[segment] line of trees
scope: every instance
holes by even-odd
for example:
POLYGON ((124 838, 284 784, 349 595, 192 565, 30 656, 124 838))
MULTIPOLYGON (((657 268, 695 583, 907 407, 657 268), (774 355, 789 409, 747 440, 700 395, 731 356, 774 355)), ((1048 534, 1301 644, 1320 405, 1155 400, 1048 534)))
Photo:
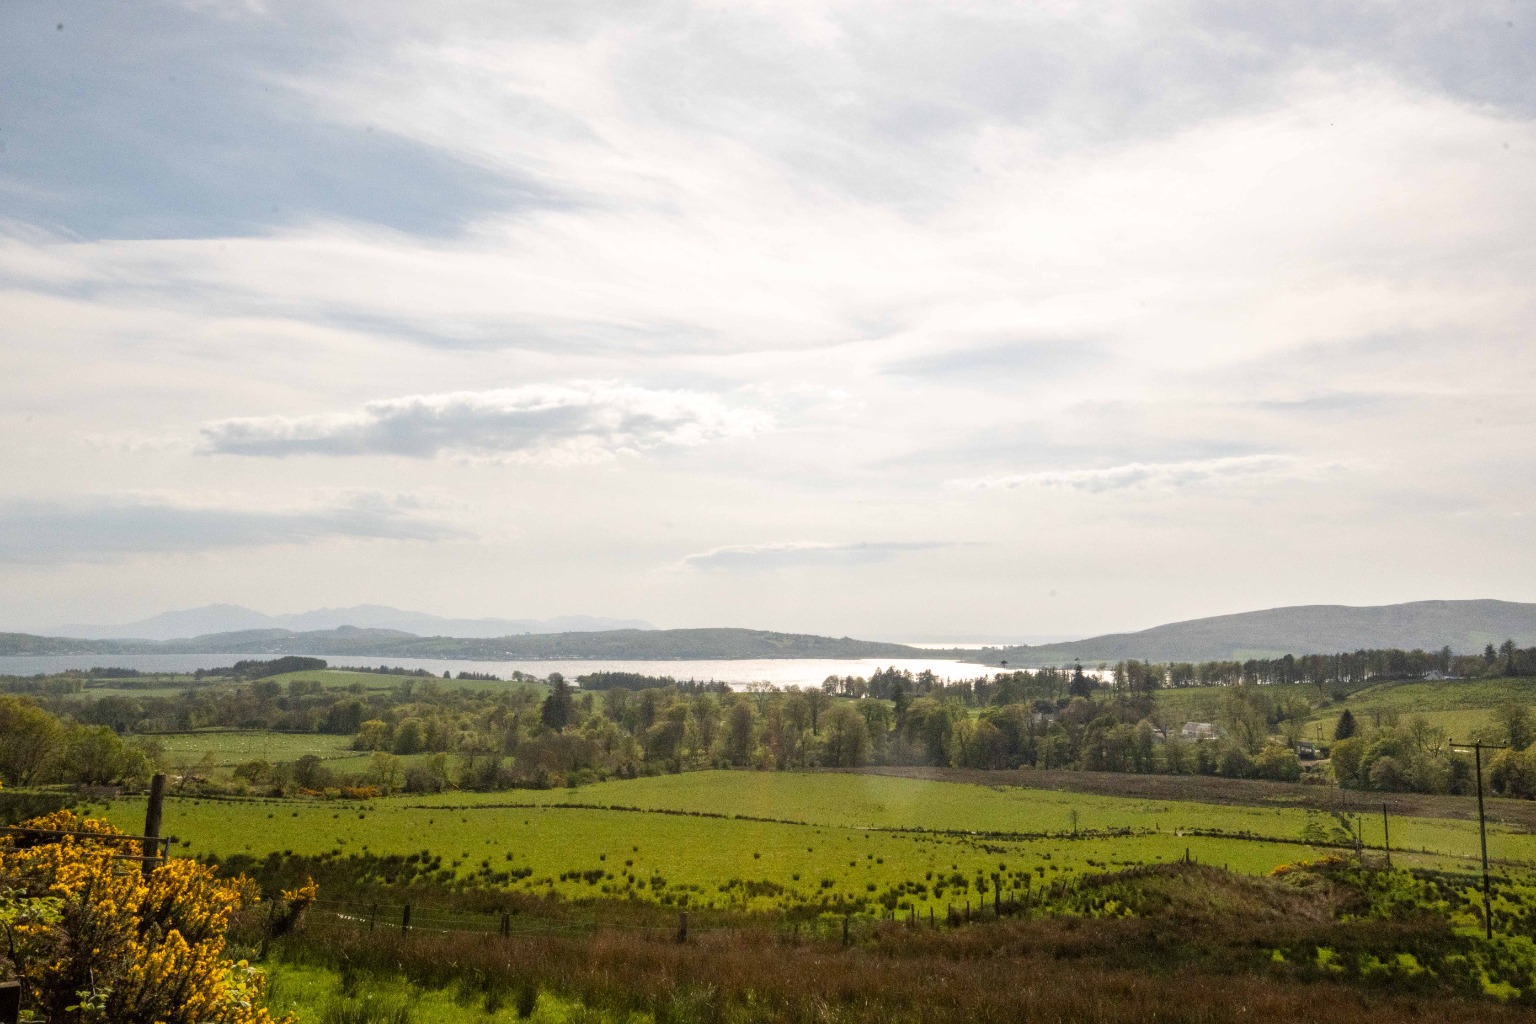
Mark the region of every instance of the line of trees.
POLYGON ((1116 664, 1113 678, 1116 689, 1143 690, 1203 686, 1251 684, 1255 685, 1308 684, 1322 689, 1357 686, 1372 682, 1434 678, 1471 678, 1536 675, 1536 647, 1520 649, 1512 639, 1496 647, 1490 643, 1480 655, 1455 655, 1448 646, 1436 651, 1389 649, 1365 650, 1327 655, 1286 655, 1282 657, 1226 661, 1156 663, 1127 660, 1116 664))
MULTIPOLYGON (((829 677, 818 690, 781 690, 761 684, 736 693, 711 685, 614 674, 590 677, 579 691, 554 673, 548 689, 482 690, 442 686, 436 678, 404 677, 390 690, 324 689, 317 680, 269 678, 194 687, 172 694, 58 694, 43 686, 31 697, 7 697, 0 723, 0 776, 13 783, 68 781, 99 783, 133 778, 164 762, 150 733, 211 728, 279 730, 349 736, 355 749, 375 756, 350 760, 344 769, 367 765, 363 780, 383 790, 534 787, 714 767, 778 769, 896 764, 1001 769, 1025 767, 1294 779, 1304 775, 1297 749, 1311 714, 1375 672, 1437 673, 1446 662, 1420 652, 1359 652, 1353 655, 1184 666, 1122 661, 1103 683, 1081 668, 1016 671, 961 682, 890 668, 865 677, 829 677), (1190 680, 1220 681, 1193 715, 1216 726, 1184 735, 1185 711, 1174 718, 1155 693, 1190 680), (1317 683, 1314 698, 1303 688, 1265 683, 1317 683)), ((1462 792, 1466 768, 1427 722, 1349 724, 1333 743, 1333 775, 1339 784, 1363 788, 1462 792)), ((254 790, 325 789, 347 781, 317 756, 287 764, 250 761, 236 773, 242 785, 254 790)), ((1512 707, 1498 726, 1512 750, 1495 784, 1501 792, 1536 795, 1536 757, 1512 707)), ((1533 653, 1508 643, 1474 659, 1481 672, 1525 671, 1533 653)))

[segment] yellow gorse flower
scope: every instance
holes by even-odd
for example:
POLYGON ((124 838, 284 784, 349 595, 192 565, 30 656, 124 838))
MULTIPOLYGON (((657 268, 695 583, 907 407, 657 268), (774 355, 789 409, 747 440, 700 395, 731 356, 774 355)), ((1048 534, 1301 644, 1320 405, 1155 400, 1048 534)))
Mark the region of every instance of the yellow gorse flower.
MULTIPOLYGON (((236 909, 255 901, 255 887, 245 879, 220 880, 211 868, 186 859, 172 859, 156 867, 146 879, 136 861, 119 859, 127 844, 110 839, 123 834, 106 822, 61 811, 27 823, 28 828, 92 834, 64 835, 31 846, 13 834, 0 839, 0 887, 45 901, 56 911, 47 922, 26 922, 13 929, 16 947, 12 956, 32 1006, 49 1021, 108 1021, 124 1024, 275 1024, 262 1005, 263 983, 260 972, 225 956, 225 932, 236 909), (104 994, 100 1005, 81 999, 81 992, 104 994)), ((294 893, 312 902, 316 891, 312 882, 294 893)))

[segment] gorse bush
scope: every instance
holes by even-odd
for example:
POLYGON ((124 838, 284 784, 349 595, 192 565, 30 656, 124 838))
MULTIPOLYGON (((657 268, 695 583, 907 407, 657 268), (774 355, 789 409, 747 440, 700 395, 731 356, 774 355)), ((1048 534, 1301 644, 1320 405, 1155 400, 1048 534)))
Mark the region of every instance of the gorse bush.
MULTIPOLYGON (((263 976, 244 961, 234 962, 226 955, 225 933, 234 912, 258 898, 253 886, 243 879, 220 879, 213 869, 190 860, 172 859, 146 875, 122 854, 138 852, 108 823, 62 811, 30 821, 26 826, 55 834, 11 834, 0 840, 0 889, 7 893, 1 918, 8 942, 2 954, 23 988, 27 1004, 52 1024, 100 1022, 115 1024, 272 1024, 263 1004, 263 976)), ((312 888, 294 893, 284 916, 296 916, 314 895, 312 888)))

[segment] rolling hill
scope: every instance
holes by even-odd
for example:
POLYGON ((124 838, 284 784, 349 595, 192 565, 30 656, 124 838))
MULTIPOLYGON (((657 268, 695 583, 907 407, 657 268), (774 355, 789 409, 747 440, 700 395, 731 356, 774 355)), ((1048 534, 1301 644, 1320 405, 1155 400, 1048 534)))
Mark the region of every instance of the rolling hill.
POLYGON ((1448 645, 1457 653, 1474 653, 1510 638, 1523 646, 1536 644, 1536 604, 1486 600, 1426 601, 1380 606, 1306 605, 1218 616, 1167 624, 1136 632, 1105 635, 1067 643, 1001 648, 989 652, 993 665, 1005 659, 1011 665, 1043 665, 1073 662, 1112 662, 1128 658, 1155 661, 1240 660, 1289 654, 1326 654, 1363 649, 1389 648, 1434 650, 1448 645))
POLYGON ((1374 648, 1433 649, 1449 646, 1457 653, 1474 653, 1509 638, 1524 646, 1536 644, 1536 605, 1489 600, 1419 602, 1371 607, 1324 605, 1287 607, 1172 623, 1137 632, 1105 635, 1072 642, 990 648, 937 650, 892 643, 737 628, 669 629, 594 629, 485 637, 423 636, 409 630, 355 626, 299 631, 281 628, 258 628, 163 640, 46 637, 17 633, 0 634, 0 655, 223 654, 246 656, 302 655, 492 660, 590 659, 615 660, 697 660, 773 658, 952 659, 1018 667, 1138 659, 1154 661, 1240 660, 1289 654, 1332 653, 1374 648))

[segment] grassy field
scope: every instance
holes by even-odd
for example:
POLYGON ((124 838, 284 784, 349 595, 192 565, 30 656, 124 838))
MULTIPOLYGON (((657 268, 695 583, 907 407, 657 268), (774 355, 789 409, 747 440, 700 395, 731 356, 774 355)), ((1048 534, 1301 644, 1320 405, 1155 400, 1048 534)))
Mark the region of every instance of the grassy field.
MULTIPOLYGON (((1331 738, 1337 719, 1347 707, 1362 725, 1373 726, 1398 721, 1404 724, 1415 715, 1422 715, 1456 739, 1470 738, 1474 731, 1491 726, 1493 709, 1512 695, 1528 705, 1536 705, 1536 677, 1485 680, 1405 681, 1387 682, 1350 689, 1346 698, 1318 709, 1307 718, 1302 736, 1331 738)), ((1156 691, 1156 701, 1170 722, 1219 721, 1226 687, 1192 687, 1156 691)), ((1295 699, 1316 705, 1321 695, 1315 686, 1294 684, 1264 687, 1264 692, 1277 702, 1295 699)))
POLYGON ((1457 739, 1470 739, 1475 730, 1491 727, 1493 710, 1511 696, 1528 705, 1536 704, 1536 677, 1491 680, 1452 680, 1429 682, 1388 682, 1360 690, 1344 702, 1335 704, 1314 716, 1313 721, 1322 727, 1324 736, 1331 736, 1335 723, 1344 709, 1348 708, 1359 722, 1370 725, 1396 717, 1403 725, 1416 715, 1422 715, 1457 739))
POLYGON ((326 1024, 338 1020, 402 1020, 429 1021, 433 1024, 501 1024, 530 1019, 536 1023, 570 1021, 580 1004, 548 992, 536 994, 530 1007, 519 1008, 513 1000, 498 1000, 490 1010, 484 995, 475 991, 472 982, 455 988, 424 988, 412 985, 403 979, 368 978, 365 985, 351 984, 339 971, 303 964, 277 963, 267 965, 268 985, 267 1007, 276 1015, 291 1015, 301 1024, 326 1024))
MULTIPOLYGON (((443 691, 462 690, 498 693, 524 689, 536 691, 541 696, 547 694, 549 688, 542 683, 505 680, 444 679, 440 676, 420 676, 347 670, 343 667, 278 674, 268 678, 285 686, 292 681, 319 682, 325 689, 344 689, 357 685, 367 691, 392 691, 408 681, 416 687, 429 686, 443 691)), ((353 667, 366 667, 365 663, 353 667)), ((367 659, 358 659, 361 664, 367 659)))
MULTIPOLYGON (((1308 826, 1335 827, 1333 816, 1304 810, 1145 801, 1028 789, 839 774, 702 772, 561 790, 380 799, 360 805, 323 802, 171 800, 166 806, 165 832, 179 837, 178 854, 432 854, 461 879, 508 871, 522 875, 506 882, 520 891, 577 898, 615 895, 697 906, 786 909, 843 901, 942 910, 978 899, 977 879, 1000 873, 1006 887, 1035 885, 1119 866, 1192 858, 1254 874, 1327 851, 1300 842, 1308 826), (1228 836, 1179 834, 1189 829, 1220 830, 1228 836), (1132 829, 1132 835, 1104 835, 1109 829, 1132 829)), ((1478 848, 1475 824, 1463 821, 1400 818, 1393 822, 1393 844, 1400 851, 1426 847, 1431 853, 1398 853, 1401 862, 1465 869, 1478 848)), ((1536 837, 1496 827, 1489 837, 1496 858, 1536 860, 1536 837)), ((130 830, 142 820, 142 802, 126 800, 113 804, 108 816, 130 830)), ((1363 819, 1365 843, 1381 843, 1380 818, 1363 819)))
POLYGON ((145 738, 159 743, 174 764, 196 764, 207 756, 216 767, 230 767, 254 759, 263 759, 270 762, 289 761, 311 754, 327 759, 362 756, 367 754, 351 750, 352 737, 319 734, 210 730, 193 732, 153 734, 145 738))
MULTIPOLYGON (((353 737, 303 733, 285 733, 257 730, 208 730, 180 733, 158 733, 145 736, 162 746, 174 772, 188 771, 225 781, 233 779, 232 768, 257 758, 273 763, 294 761, 306 755, 319 756, 341 785, 361 783, 371 764, 371 752, 352 749, 353 737)), ((397 763, 401 771, 429 761, 434 754, 399 755, 397 763)))

